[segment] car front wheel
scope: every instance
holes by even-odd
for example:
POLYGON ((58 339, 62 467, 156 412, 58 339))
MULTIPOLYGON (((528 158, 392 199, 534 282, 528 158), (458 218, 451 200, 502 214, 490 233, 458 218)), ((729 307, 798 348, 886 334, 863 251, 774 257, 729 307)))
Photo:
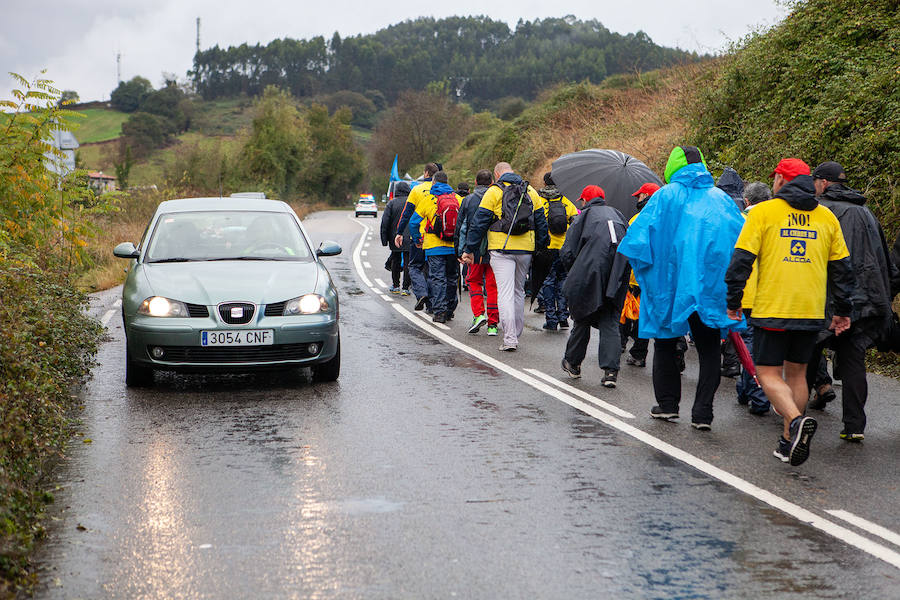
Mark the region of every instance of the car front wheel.
POLYGON ((313 380, 317 382, 332 382, 338 379, 340 372, 341 353, 340 344, 340 340, 338 340, 336 352, 332 358, 325 362, 313 366, 313 380))
POLYGON ((126 371, 125 382, 127 387, 147 387, 153 385, 153 369, 140 365, 132 360, 130 351, 126 349, 126 371))

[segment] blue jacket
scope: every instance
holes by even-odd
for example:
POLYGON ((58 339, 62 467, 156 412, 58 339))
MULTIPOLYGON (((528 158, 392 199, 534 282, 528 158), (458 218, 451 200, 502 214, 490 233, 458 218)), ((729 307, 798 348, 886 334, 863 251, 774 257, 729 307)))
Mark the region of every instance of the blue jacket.
POLYGON ((641 291, 641 318, 639 322, 639 335, 643 338, 676 338, 689 332, 688 318, 696 311, 705 325, 722 330, 743 329, 746 323, 728 319, 726 308, 726 286, 724 277, 744 221, 732 197, 714 186, 713 178, 702 163, 694 163, 681 168, 671 176, 670 183, 656 192, 628 229, 618 251, 628 257, 641 291))
MULTIPOLYGON (((457 255, 461 256, 465 249, 466 238, 470 225, 474 220, 474 216, 478 210, 480 202, 489 186, 479 185, 470 194, 465 197, 460 206, 455 235, 456 251, 457 255)), ((480 248, 474 252, 474 264, 489 263, 489 257, 486 250, 486 240, 484 240, 480 248)))

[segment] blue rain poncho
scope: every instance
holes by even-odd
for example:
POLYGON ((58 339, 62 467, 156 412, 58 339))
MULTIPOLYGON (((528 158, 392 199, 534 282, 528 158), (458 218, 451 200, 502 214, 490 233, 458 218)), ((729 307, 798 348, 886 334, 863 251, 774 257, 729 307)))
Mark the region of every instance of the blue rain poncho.
POLYGON ((640 338, 676 338, 689 332, 688 317, 696 311, 705 325, 722 330, 723 338, 727 330, 744 330, 745 322, 729 320, 726 310, 726 288, 724 277, 744 221, 733 200, 723 191, 715 187, 713 178, 702 163, 692 163, 672 173, 669 183, 656 192, 629 228, 617 251, 628 257, 641 291, 640 338))

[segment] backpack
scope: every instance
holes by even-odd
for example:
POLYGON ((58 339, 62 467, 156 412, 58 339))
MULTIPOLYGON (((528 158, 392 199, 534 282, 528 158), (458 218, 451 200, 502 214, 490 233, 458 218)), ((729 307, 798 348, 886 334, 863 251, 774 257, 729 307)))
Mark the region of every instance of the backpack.
POLYGON ((437 236, 443 241, 453 241, 458 217, 459 207, 459 203, 456 194, 452 192, 450 193, 442 194, 435 197, 436 203, 436 211, 434 219, 427 224, 426 231, 437 236))
POLYGON ((568 216, 564 205, 560 197, 555 199, 547 199, 548 207, 548 212, 547 216, 549 233, 559 235, 565 234, 568 228, 568 216))
POLYGON ((501 217, 490 226, 490 230, 506 233, 507 237, 517 235, 521 235, 534 230, 534 207, 528 191, 528 182, 524 180, 520 183, 510 183, 504 186, 498 183, 493 184, 502 190, 501 205, 501 217))

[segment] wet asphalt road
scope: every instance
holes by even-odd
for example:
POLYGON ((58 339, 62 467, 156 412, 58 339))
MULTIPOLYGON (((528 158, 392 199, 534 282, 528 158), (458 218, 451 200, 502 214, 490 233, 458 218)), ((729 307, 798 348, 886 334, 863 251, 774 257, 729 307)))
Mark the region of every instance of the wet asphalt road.
MULTIPOLYGON (((124 385, 124 339, 118 312, 112 315, 93 381, 83 390, 82 433, 55 474, 57 489, 49 538, 39 550, 43 598, 452 598, 900 598, 900 568, 797 519, 508 374, 434 338, 409 322, 393 305, 413 306, 412 298, 385 300, 360 280, 351 257, 362 227, 344 211, 314 214, 305 223, 315 241, 336 239, 345 253, 327 261, 341 294, 343 370, 338 384, 311 384, 302 373, 219 376, 159 375, 152 389, 127 390, 124 385)), ((770 456, 780 428, 775 417, 753 418, 733 402, 733 381, 722 380, 712 432, 703 435, 682 424, 657 423, 646 416, 653 399, 648 371, 623 366, 618 390, 602 389, 592 348, 577 388, 635 415, 627 424, 837 524, 896 553, 900 547, 824 511, 847 511, 894 532, 900 531, 897 452, 900 445, 900 384, 880 378, 870 378, 870 425, 864 445, 840 443, 838 406, 822 413, 811 459, 799 468, 786 467, 770 456)), ((466 301, 446 334, 517 370, 536 369, 556 378, 566 335, 542 332, 540 315, 530 314, 518 354, 498 353, 498 338, 465 335, 466 301)), ((389 280, 377 235, 360 260, 369 279, 389 280)), ((114 309, 119 289, 95 295, 92 309, 99 318, 114 309)), ((696 364, 690 355, 684 391, 696 379, 696 364)))

